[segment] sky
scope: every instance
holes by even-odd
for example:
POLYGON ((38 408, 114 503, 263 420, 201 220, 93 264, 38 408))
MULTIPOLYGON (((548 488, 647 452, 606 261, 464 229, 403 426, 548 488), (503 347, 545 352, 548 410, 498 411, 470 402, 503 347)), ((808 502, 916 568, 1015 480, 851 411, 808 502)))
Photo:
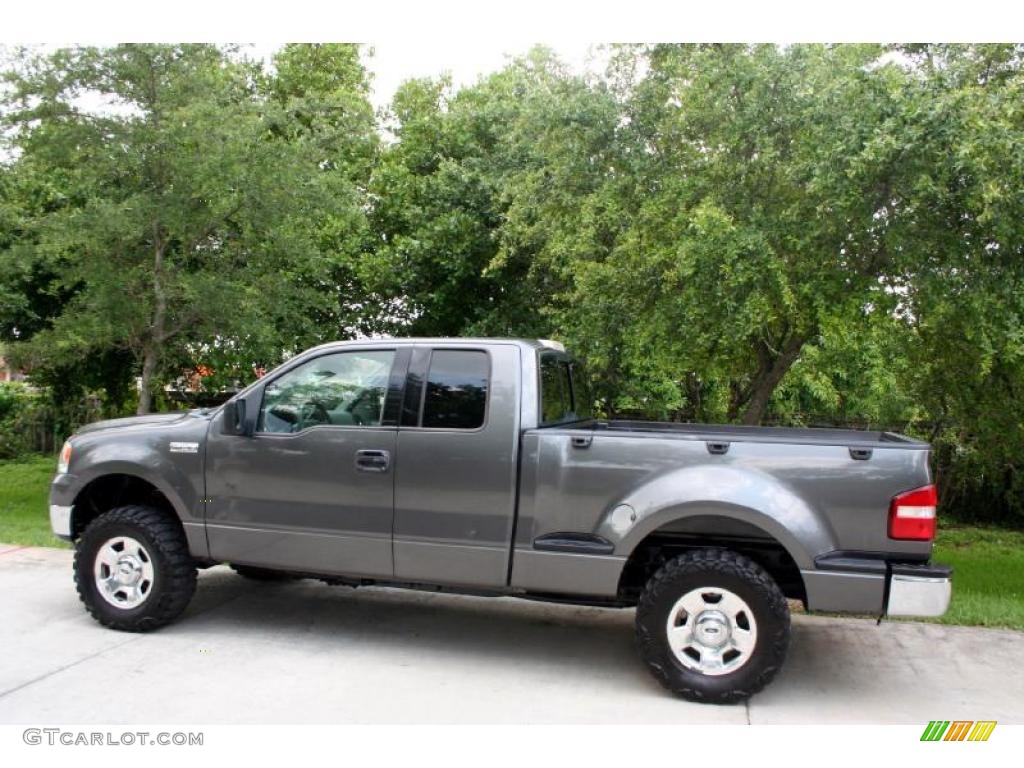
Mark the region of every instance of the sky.
MULTIPOLYGON (((371 99, 376 109, 388 105, 398 86, 407 79, 421 77, 436 77, 446 72, 450 73, 456 88, 475 83, 481 76, 499 70, 512 58, 525 54, 533 46, 539 44, 551 48, 574 72, 603 71, 607 58, 606 49, 599 45, 575 41, 556 41, 532 43, 496 43, 492 41, 467 39, 456 45, 447 45, 425 37, 420 40, 369 42, 363 47, 363 63, 373 75, 371 82, 371 99)), ((279 45, 270 43, 251 45, 251 55, 268 60, 279 45)))
MULTIPOLYGON (((399 85, 407 79, 422 77, 437 77, 450 72, 455 88, 473 84, 482 76, 500 70, 513 58, 526 54, 535 44, 551 48, 575 72, 602 72, 607 64, 608 50, 607 45, 565 39, 561 40, 514 43, 502 43, 480 39, 465 39, 454 45, 425 38, 416 40, 397 40, 364 43, 362 49, 362 61, 371 74, 371 100, 376 108, 387 106, 399 85)), ((242 46, 248 55, 268 61, 283 43, 263 42, 242 46)), ((36 50, 48 52, 72 43, 30 44, 36 50)))
MULTIPOLYGON (((511 59, 525 54, 536 45, 543 45, 553 50, 565 64, 578 73, 604 71, 609 55, 607 45, 569 40, 513 43, 504 43, 468 38, 455 45, 424 39, 365 43, 362 47, 362 62, 372 75, 370 97, 375 110, 388 106, 399 85, 410 78, 436 77, 449 72, 456 88, 473 84, 482 76, 499 70, 511 59)), ((268 42, 241 45, 248 56, 269 62, 273 54, 283 44, 268 42)), ((110 104, 96 94, 83 94, 76 102, 79 106, 90 110, 105 111, 111 109, 110 104)), ((39 52, 50 52, 70 43, 29 44, 39 52)), ((4 53, 4 45, 0 43, 0 60, 4 53)), ((7 157, 0 149, 0 158, 7 157)))

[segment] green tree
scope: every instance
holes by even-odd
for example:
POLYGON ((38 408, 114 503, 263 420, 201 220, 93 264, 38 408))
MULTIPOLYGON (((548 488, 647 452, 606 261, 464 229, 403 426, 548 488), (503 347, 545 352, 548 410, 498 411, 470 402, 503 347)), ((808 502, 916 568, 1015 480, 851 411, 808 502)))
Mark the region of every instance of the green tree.
MULTIPOLYGON (((20 354, 39 370, 70 367, 91 355, 122 349, 134 360, 141 378, 138 413, 151 409, 157 382, 185 360, 215 348, 233 350, 237 359, 276 361, 286 351, 324 334, 317 317, 337 301, 320 235, 315 224, 352 207, 351 198, 339 205, 338 183, 324 195, 324 145, 298 134, 293 126, 303 123, 285 84, 274 100, 262 95, 263 71, 233 52, 206 45, 123 45, 109 49, 75 48, 31 59, 5 77, 11 89, 5 110, 13 159, 5 170, 6 190, 19 187, 33 203, 21 206, 17 228, 0 250, 3 273, 23 282, 20 288, 6 279, 4 295, 25 296, 35 292, 60 304, 39 310, 40 302, 6 302, 5 331, 17 340, 20 354)), ((19 206, 6 196, 3 211, 19 206)))
POLYGON ((304 277, 313 287, 329 283, 335 299, 329 305, 315 309, 314 322, 324 332, 321 341, 380 331, 378 319, 387 300, 373 293, 361 278, 360 264, 377 245, 367 217, 369 180, 378 157, 380 142, 373 110, 369 101, 369 77, 360 60, 361 46, 353 44, 286 44, 273 56, 274 73, 266 85, 271 98, 284 112, 289 120, 277 127, 277 135, 285 141, 307 143, 319 172, 317 176, 318 194, 330 205, 313 223, 316 245, 326 260, 323 268, 304 277))
MULTIPOLYGON (((904 72, 893 66, 874 66, 882 50, 873 46, 792 46, 657 46, 624 54, 647 57, 650 72, 630 87, 624 105, 629 128, 621 133, 633 182, 612 187, 627 202, 626 223, 615 228, 615 246, 589 249, 608 256, 573 272, 580 276, 568 306, 575 308, 592 301, 626 319, 627 330, 620 353, 652 383, 647 397, 703 418, 759 423, 765 416, 772 395, 808 344, 820 338, 824 325, 841 316, 854 323, 866 313, 887 311, 894 303, 886 291, 886 277, 902 268, 900 257, 889 250, 884 236, 890 180, 901 159, 896 114, 904 72)), ((583 245, 578 259, 592 262, 583 245)))
POLYGON ((615 103, 603 88, 592 89, 583 79, 569 75, 550 51, 539 48, 495 74, 454 94, 447 80, 406 82, 396 95, 390 114, 395 141, 384 151, 371 183, 373 224, 381 244, 365 267, 370 281, 395 298, 394 327, 404 333, 451 335, 469 333, 545 335, 553 326, 542 310, 556 284, 534 284, 529 278, 535 258, 551 236, 547 222, 556 222, 555 213, 572 211, 595 177, 592 148, 611 140, 616 122, 615 103))
POLYGON ((1019 415, 1024 407, 1024 198, 1019 190, 1024 189, 1024 45, 931 45, 901 47, 914 81, 905 101, 913 147, 901 187, 903 204, 894 222, 901 246, 916 266, 900 283, 907 334, 901 356, 909 362, 910 390, 928 417, 922 434, 935 442, 941 496, 965 516, 1024 520, 1024 422, 1019 415))
POLYGON ((205 46, 126 46, 74 49, 20 62, 6 76, 0 173, 0 338, 59 399, 72 401, 75 387, 104 388, 112 403, 131 400, 130 372, 143 374, 142 410, 149 408, 157 384, 201 363, 216 368, 219 384, 246 377, 253 362, 272 364, 291 351, 324 340, 376 333, 525 335, 560 338, 588 360, 603 413, 692 420, 846 425, 903 430, 933 441, 942 498, 963 516, 1023 519, 1024 407, 1024 46, 932 45, 634 45, 617 47, 604 77, 574 75, 542 47, 462 90, 445 78, 407 81, 376 123, 357 45, 285 45, 267 71, 228 48, 205 46))

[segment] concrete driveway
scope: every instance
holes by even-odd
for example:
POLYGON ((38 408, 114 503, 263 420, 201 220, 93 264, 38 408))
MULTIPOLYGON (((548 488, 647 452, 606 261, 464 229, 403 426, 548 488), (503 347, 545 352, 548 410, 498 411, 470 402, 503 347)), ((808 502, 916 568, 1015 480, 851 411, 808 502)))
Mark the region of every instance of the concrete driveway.
POLYGON ((499 723, 925 723, 933 719, 985 719, 1024 724, 1024 633, 920 624, 796 616, 789 662, 774 683, 744 706, 706 706, 675 700, 646 673, 633 648, 632 612, 371 588, 355 590, 309 581, 280 584, 251 583, 222 566, 201 573, 196 598, 179 622, 154 634, 136 635, 106 631, 85 614, 73 589, 69 551, 0 546, 0 723, 499 723))

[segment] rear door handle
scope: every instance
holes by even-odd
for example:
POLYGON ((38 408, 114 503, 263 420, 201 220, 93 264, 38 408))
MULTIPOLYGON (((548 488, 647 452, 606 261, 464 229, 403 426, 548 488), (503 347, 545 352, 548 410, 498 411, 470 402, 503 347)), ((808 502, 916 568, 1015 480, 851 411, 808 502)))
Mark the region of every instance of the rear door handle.
POLYGON ((592 436, 573 436, 571 440, 571 444, 574 448, 578 448, 582 449, 589 448, 592 442, 592 436))
POLYGON ((355 466, 358 471, 380 473, 387 472, 390 465, 390 456, 389 452, 384 450, 363 449, 356 451, 355 456, 355 466))

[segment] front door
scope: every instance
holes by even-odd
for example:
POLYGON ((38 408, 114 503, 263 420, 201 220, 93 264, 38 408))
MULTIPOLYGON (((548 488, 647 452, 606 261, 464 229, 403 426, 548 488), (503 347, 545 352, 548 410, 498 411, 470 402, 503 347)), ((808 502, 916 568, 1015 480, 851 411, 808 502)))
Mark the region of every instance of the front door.
POLYGON ((300 363, 274 376, 250 402, 260 403, 253 436, 222 434, 218 418, 211 426, 206 455, 207 498, 206 519, 211 556, 217 560, 300 571, 386 577, 393 576, 392 535, 398 406, 388 389, 405 375, 396 363, 395 348, 368 348, 326 353, 300 363))

